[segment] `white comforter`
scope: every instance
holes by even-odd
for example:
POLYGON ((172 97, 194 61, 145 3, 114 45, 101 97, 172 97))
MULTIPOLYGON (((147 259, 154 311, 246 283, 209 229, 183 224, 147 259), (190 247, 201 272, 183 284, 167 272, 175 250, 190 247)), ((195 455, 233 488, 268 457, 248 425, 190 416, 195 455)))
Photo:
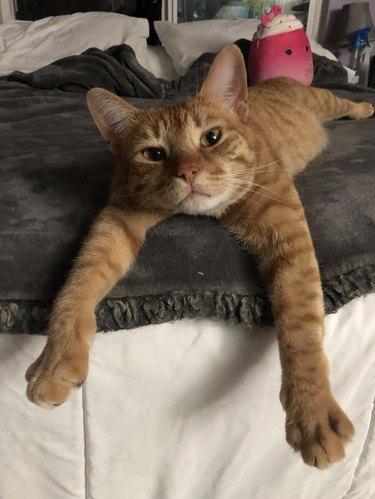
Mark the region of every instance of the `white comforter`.
POLYGON ((346 460, 326 471, 319 471, 303 464, 300 457, 292 452, 284 440, 284 416, 278 400, 280 371, 276 341, 272 330, 248 331, 212 321, 184 321, 107 334, 98 334, 92 351, 88 381, 65 405, 50 411, 32 405, 25 397, 24 371, 41 350, 45 340, 42 336, 0 335, 0 411, 2 424, 0 431, 0 497, 6 499, 65 499, 69 498, 114 499, 370 499, 375 497, 375 417, 373 413, 375 389, 375 294, 355 300, 338 313, 327 318, 326 348, 331 362, 332 384, 337 398, 354 422, 357 430, 355 440, 348 446, 346 460))

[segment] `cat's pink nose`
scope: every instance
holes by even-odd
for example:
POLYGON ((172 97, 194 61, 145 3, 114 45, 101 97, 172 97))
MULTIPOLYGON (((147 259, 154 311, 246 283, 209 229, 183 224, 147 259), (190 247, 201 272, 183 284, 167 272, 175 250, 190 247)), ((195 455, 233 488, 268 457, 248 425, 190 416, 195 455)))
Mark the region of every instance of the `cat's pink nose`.
POLYGON ((198 165, 194 163, 188 163, 181 165, 178 169, 177 176, 184 179, 188 184, 192 185, 193 181, 194 181, 194 177, 199 170, 198 165))

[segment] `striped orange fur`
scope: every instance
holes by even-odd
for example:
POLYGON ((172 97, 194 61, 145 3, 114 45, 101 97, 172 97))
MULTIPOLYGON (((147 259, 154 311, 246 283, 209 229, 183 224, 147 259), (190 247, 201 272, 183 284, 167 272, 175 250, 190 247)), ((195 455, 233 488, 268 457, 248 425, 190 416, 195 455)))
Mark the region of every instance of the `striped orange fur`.
POLYGON ((303 207, 293 183, 293 175, 302 170, 326 146, 327 138, 322 123, 345 116, 356 119, 370 117, 374 111, 371 105, 338 98, 328 91, 308 87, 286 78, 271 80, 247 90, 245 69, 241 54, 235 46, 229 46, 217 56, 199 94, 179 105, 160 109, 138 110, 106 90, 94 89, 88 92, 88 104, 94 120, 116 158, 116 167, 108 205, 96 220, 67 281, 56 300, 51 314, 48 341, 41 355, 27 371, 29 400, 48 408, 65 402, 72 388, 82 385, 87 374, 90 346, 96 329, 94 311, 96 305, 126 272, 136 257, 149 228, 175 213, 206 214, 217 218, 259 258, 259 270, 269 294, 276 324, 282 369, 281 401, 286 413, 286 439, 293 448, 300 451, 305 463, 323 468, 344 457, 344 443, 354 435, 354 427, 333 398, 330 387, 327 361, 322 346, 324 330, 324 307, 319 271, 303 207))

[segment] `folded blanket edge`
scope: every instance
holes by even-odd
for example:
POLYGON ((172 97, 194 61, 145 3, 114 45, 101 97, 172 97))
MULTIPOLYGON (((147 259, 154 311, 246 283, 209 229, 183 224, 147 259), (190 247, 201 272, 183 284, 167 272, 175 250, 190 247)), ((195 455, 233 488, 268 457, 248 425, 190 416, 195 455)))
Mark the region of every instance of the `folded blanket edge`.
MULTIPOLYGON (((222 320, 234 324, 250 327, 257 325, 271 325, 273 321, 269 302, 265 296, 251 296, 219 291, 172 291, 163 294, 118 298, 106 298, 97 306, 96 313, 98 331, 108 332, 124 329, 131 329, 152 324, 159 324, 176 320, 197 318, 222 320)), ((0 333, 17 334, 46 334, 51 302, 45 301, 15 300, 0 300, 0 333)), ((353 269, 345 273, 323 281, 323 289, 326 314, 334 313, 355 298, 375 291, 375 264, 353 269)))

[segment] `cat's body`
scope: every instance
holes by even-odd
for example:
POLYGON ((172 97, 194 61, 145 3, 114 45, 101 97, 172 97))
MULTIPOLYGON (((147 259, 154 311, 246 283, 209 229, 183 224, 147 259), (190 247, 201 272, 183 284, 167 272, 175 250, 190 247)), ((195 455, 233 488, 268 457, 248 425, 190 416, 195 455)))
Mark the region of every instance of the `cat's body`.
POLYGON ((268 290, 277 328, 283 376, 280 397, 286 413, 287 441, 302 453, 305 462, 322 468, 344 457, 344 444, 354 433, 353 426, 332 397, 329 384, 327 363, 322 347, 324 312, 319 271, 303 209, 291 177, 302 169, 325 147, 326 135, 321 123, 339 117, 366 118, 373 114, 373 106, 337 98, 328 91, 310 88, 288 79, 271 80, 251 89, 246 89, 246 77, 242 56, 235 47, 227 47, 216 59, 199 95, 178 106, 160 109, 138 110, 106 91, 94 88, 88 95, 89 107, 99 129, 118 159, 108 206, 98 217, 69 277, 55 303, 51 317, 48 342, 41 356, 28 370, 28 396, 33 402, 49 407, 64 402, 72 388, 81 385, 87 375, 89 347, 96 331, 94 313, 95 306, 132 264, 150 227, 176 213, 203 214, 217 217, 257 256, 261 275, 268 290))

